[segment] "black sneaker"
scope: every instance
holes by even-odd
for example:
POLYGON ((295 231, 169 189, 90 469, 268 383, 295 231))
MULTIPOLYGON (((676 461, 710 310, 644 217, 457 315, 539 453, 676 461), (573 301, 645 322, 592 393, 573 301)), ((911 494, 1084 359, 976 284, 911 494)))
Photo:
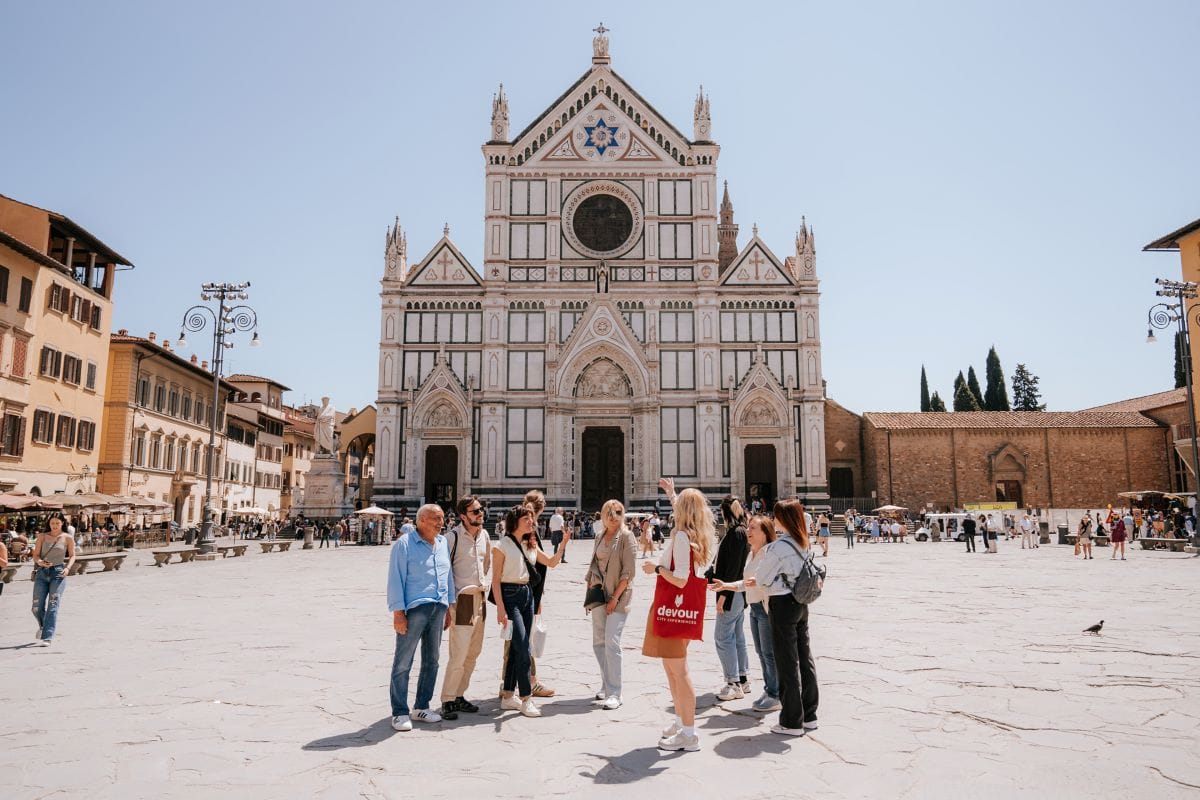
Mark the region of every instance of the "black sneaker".
POLYGON ((462 697, 458 697, 454 702, 455 710, 470 713, 476 713, 479 711, 479 707, 469 702, 462 697))
POLYGON ((444 720, 456 720, 458 717, 458 707, 456 701, 449 701, 442 704, 441 717, 444 720))

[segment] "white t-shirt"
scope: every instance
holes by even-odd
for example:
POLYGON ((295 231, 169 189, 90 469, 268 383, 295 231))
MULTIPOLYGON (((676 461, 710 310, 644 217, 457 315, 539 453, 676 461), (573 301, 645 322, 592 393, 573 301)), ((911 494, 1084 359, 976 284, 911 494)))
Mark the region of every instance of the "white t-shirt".
POLYGON ((563 529, 565 522, 564 518, 556 513, 551 516, 549 523, 549 530, 552 532, 557 532, 563 529))
POLYGON ((890 531, 893 536, 900 535, 901 527, 900 523, 893 521, 890 527, 890 531))
MULTIPOLYGON (((664 548, 660 557, 660 565, 671 571, 676 578, 684 578, 688 576, 688 568, 691 551, 691 542, 686 532, 677 530, 672 535, 670 548, 664 548)), ((702 575, 707 568, 706 564, 694 563, 694 570, 696 575, 702 575)))

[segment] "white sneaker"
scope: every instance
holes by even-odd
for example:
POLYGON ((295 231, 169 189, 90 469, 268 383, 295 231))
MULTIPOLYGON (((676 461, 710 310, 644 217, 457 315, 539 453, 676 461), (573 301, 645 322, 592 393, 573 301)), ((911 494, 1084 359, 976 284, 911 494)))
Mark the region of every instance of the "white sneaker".
POLYGON ((791 728, 785 727, 779 724, 776 724, 771 727, 771 732, 781 735, 797 737, 804 736, 806 732, 804 728, 791 728))
POLYGON ((741 699, 745 696, 738 683, 726 683, 718 692, 716 696, 719 701, 728 701, 736 699, 741 699))
POLYGON ((520 709, 520 713, 524 716, 534 718, 543 716, 540 710, 535 704, 531 698, 524 701, 520 709))
POLYGON ((594 696, 594 701, 603 701, 607 698, 603 691, 598 691, 594 696))
POLYGON ((37 642, 38 646, 43 647, 51 647, 52 639, 42 639, 37 642))
POLYGON ((605 710, 615 710, 621 706, 621 700, 618 696, 614 695, 608 697, 603 701, 602 706, 605 710))
POLYGON ((514 694, 507 697, 502 697, 500 703, 501 710, 514 710, 521 711, 523 704, 519 697, 514 694))
POLYGON ((811 721, 807 721, 803 722, 803 727, 805 731, 810 731, 817 730, 819 726, 818 721, 815 719, 811 721))
POLYGON ((665 740, 670 738, 682 732, 682 727, 678 721, 672 721, 667 727, 663 729, 661 738, 665 740))
POLYGON ((412 715, 413 720, 424 723, 438 723, 442 721, 442 717, 439 713, 426 709, 417 709, 412 715))
POLYGON ((406 732, 412 730, 412 722, 409 716, 405 715, 400 715, 392 717, 392 726, 395 731, 406 732))
POLYGON ((700 750, 699 737, 694 735, 690 737, 681 731, 680 732, 668 738, 663 738, 658 745, 659 749, 671 751, 696 751, 700 750))
POLYGON ((759 712, 770 712, 782 709, 781 700, 765 693, 752 703, 752 710, 759 712))

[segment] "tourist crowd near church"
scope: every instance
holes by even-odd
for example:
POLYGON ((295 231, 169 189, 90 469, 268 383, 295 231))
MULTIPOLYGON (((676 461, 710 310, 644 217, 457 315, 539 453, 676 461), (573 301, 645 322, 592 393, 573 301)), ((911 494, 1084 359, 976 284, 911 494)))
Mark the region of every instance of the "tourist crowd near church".
MULTIPOLYGON (((695 751, 702 746, 695 727, 696 693, 689 671, 690 644, 701 637, 710 592, 715 594, 714 650, 725 680, 715 695, 723 702, 743 699, 752 693, 746 631, 747 616, 761 672, 762 694, 749 705, 755 713, 780 712, 772 733, 798 737, 816 728, 819 692, 808 630, 808 604, 820 594, 825 570, 815 565, 809 535, 813 522, 798 499, 776 502, 771 516, 748 515, 737 498, 727 496, 721 505, 720 540, 708 500, 697 488, 677 492, 671 478, 659 481, 671 505, 671 532, 657 558, 636 555, 638 534, 627 525, 626 510, 619 500, 606 500, 598 517, 595 540, 583 544, 591 550, 581 602, 591 618, 593 647, 598 673, 593 700, 599 710, 614 711, 622 707, 624 691, 622 640, 639 568, 656 579, 641 654, 660 660, 676 714, 659 736, 660 749, 695 751)), ((504 639, 498 709, 536 718, 543 715, 535 699, 556 696, 544 679, 555 653, 546 651, 543 602, 573 602, 559 593, 545 592, 571 541, 568 528, 547 552, 536 522, 546 507, 543 493, 534 489, 504 513, 504 534, 493 544, 484 526, 485 505, 472 494, 457 501, 459 524, 444 532, 445 514, 436 503, 419 507, 414 528, 402 534, 392 547, 387 579, 387 602, 396 638, 390 685, 392 728, 411 732, 415 723, 433 724, 481 711, 468 696, 491 616, 493 630, 504 639), (410 706, 410 676, 419 651, 420 667, 414 700, 410 706), (442 636, 449 638, 447 668, 440 670, 442 636), (432 705, 441 673, 440 707, 432 705)), ((550 518, 564 532, 560 512, 550 518)))

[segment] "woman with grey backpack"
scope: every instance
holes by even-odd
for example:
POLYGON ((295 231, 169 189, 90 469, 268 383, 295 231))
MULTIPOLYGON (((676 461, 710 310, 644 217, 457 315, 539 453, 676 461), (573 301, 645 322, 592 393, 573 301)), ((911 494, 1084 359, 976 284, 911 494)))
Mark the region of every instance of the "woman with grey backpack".
POLYGON ((800 737, 817 728, 817 712, 819 696, 814 660, 810 645, 808 626, 808 603, 796 599, 799 594, 809 602, 819 594, 823 570, 813 565, 803 506, 796 499, 775 503, 774 515, 778 538, 765 547, 755 578, 747 579, 747 587, 753 582, 766 591, 776 671, 782 707, 778 724, 770 729, 776 734, 800 737))

